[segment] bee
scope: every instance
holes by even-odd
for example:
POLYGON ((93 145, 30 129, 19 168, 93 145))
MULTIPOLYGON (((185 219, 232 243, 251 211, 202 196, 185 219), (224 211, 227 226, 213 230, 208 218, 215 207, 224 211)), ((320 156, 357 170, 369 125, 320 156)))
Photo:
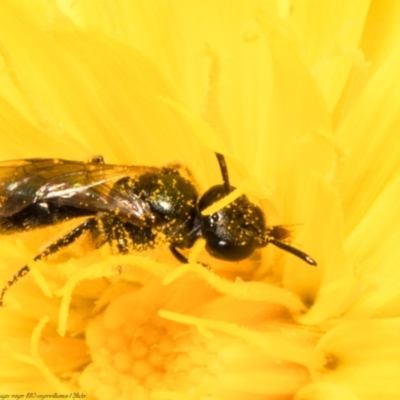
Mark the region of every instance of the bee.
MULTIPOLYGON (((34 261, 41 260, 74 242, 85 233, 90 235, 96 248, 109 243, 113 250, 122 254, 133 250, 143 250, 156 247, 162 241, 168 244, 171 252, 182 264, 188 261, 181 250, 190 249, 199 238, 205 238, 205 248, 211 256, 227 261, 238 261, 248 258, 257 249, 271 244, 298 257, 312 266, 317 265, 314 259, 287 243, 291 233, 283 225, 267 226, 263 211, 243 195, 219 210, 209 215, 203 215, 202 211, 227 195, 235 188, 230 185, 228 171, 224 156, 216 152, 223 183, 211 187, 200 197, 196 188, 190 178, 184 175, 178 166, 170 167, 128 166, 106 164, 101 156, 86 162, 57 159, 28 159, 0 162, 0 234, 7 234, 49 226, 80 217, 88 217, 68 233, 54 241, 34 257, 34 261)), ((30 270, 26 264, 7 283, 0 294, 0 306, 6 291, 30 270)))

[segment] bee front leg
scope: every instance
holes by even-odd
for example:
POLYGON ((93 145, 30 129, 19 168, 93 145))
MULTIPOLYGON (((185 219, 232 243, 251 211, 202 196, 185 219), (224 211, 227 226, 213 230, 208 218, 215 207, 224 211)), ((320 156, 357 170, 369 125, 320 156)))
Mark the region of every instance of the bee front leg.
POLYGON ((102 164, 104 164, 105 160, 104 162, 104 157, 101 155, 98 155, 94 156, 89 159, 89 163, 102 164))
POLYGON ((173 245, 171 245, 170 244, 169 249, 174 257, 180 262, 184 264, 188 263, 188 258, 187 258, 173 245))

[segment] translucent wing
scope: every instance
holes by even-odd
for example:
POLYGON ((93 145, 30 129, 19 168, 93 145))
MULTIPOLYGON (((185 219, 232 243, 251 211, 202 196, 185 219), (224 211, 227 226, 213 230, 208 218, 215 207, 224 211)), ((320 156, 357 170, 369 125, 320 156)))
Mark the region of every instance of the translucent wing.
POLYGON ((147 220, 152 220, 154 217, 147 203, 135 196, 122 191, 112 190, 115 182, 124 177, 132 177, 149 172, 154 173, 160 173, 161 169, 153 167, 111 165, 93 162, 88 163, 57 159, 28 159, 24 160, 8 161, 0 163, 0 217, 7 217, 15 214, 34 203, 46 202, 99 212, 114 212, 138 225, 147 220))

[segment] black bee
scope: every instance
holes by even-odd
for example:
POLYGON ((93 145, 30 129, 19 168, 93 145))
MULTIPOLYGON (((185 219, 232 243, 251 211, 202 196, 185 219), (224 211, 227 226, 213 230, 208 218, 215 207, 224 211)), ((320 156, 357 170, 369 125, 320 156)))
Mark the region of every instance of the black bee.
MULTIPOLYGON (((48 246, 35 257, 35 261, 42 259, 77 240, 83 233, 88 232, 98 247, 108 242, 118 253, 127 253, 130 249, 142 250, 156 246, 161 242, 167 242, 173 255, 182 263, 188 261, 179 249, 190 249, 199 237, 205 238, 207 251, 216 258, 228 261, 236 261, 246 259, 258 248, 264 247, 270 243, 300 258, 311 265, 316 265, 315 261, 305 253, 285 243, 291 234, 282 226, 266 226, 264 215, 261 209, 252 203, 243 195, 211 215, 203 215, 202 211, 231 192, 235 188, 230 185, 225 159, 221 154, 216 154, 224 183, 211 187, 199 198, 197 191, 189 177, 185 177, 178 166, 161 168, 137 166, 106 165, 100 156, 86 163, 59 159, 30 159, 4 162, 0 163, 0 234, 13 233, 53 225, 76 217, 87 217, 84 222, 48 246)), ((24 266, 8 282, 0 294, 0 306, 7 290, 29 271, 29 266, 24 266)))

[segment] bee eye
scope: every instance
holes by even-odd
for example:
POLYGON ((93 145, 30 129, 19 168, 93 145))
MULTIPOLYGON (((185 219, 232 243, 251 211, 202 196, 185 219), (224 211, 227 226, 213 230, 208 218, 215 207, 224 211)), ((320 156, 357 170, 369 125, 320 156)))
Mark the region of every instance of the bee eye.
POLYGON ((228 237, 223 237, 226 235, 219 235, 220 232, 207 231, 204 236, 206 241, 206 249, 213 257, 227 261, 239 261, 245 259, 251 255, 254 251, 256 247, 255 245, 255 241, 249 238, 241 243, 237 242, 236 238, 233 237, 234 233, 233 232, 228 235, 228 237))

